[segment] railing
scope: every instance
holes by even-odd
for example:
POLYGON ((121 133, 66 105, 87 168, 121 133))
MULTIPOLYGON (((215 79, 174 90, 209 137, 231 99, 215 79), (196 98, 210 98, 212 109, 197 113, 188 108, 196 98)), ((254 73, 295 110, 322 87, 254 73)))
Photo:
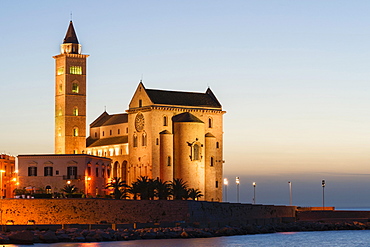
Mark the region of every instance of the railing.
POLYGON ((78 175, 63 175, 63 180, 79 180, 84 178, 84 176, 78 175))

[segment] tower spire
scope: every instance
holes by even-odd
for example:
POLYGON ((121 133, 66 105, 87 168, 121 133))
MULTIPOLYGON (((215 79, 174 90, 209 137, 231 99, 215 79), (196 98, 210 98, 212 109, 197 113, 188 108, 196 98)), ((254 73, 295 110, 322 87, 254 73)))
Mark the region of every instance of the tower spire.
POLYGON ((75 44, 79 44, 76 33, 74 29, 73 23, 71 19, 70 22, 70 23, 65 37, 63 41, 63 44, 70 43, 75 44))

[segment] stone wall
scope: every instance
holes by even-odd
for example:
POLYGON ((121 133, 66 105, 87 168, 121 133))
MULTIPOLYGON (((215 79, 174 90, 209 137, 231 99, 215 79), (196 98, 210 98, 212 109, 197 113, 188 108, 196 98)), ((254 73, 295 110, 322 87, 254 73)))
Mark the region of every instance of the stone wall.
POLYGON ((30 220, 34 220, 36 224, 94 224, 102 222, 113 223, 117 224, 138 222, 142 223, 153 222, 177 222, 213 226, 219 226, 226 225, 237 226, 252 223, 261 223, 280 222, 282 219, 295 217, 295 213, 296 207, 282 206, 258 205, 229 203, 186 201, 166 201, 157 200, 153 201, 147 200, 140 201, 130 200, 94 199, 5 199, 0 201, 0 206, 2 210, 1 224, 5 224, 9 220, 14 221, 14 224, 26 224, 30 220))
POLYGON ((325 222, 341 222, 362 221, 366 222, 369 221, 370 217, 370 211, 343 211, 337 210, 339 211, 298 211, 297 214, 297 221, 325 222))

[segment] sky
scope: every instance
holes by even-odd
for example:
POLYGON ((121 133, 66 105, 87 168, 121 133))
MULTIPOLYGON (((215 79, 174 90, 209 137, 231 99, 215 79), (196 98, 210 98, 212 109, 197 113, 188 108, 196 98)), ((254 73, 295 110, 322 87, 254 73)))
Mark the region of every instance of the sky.
POLYGON ((210 87, 227 112, 224 116, 224 177, 228 179, 227 201, 236 202, 235 176, 240 176, 240 202, 251 203, 253 196, 252 182, 256 182, 256 203, 284 205, 289 204, 288 180, 292 182, 293 204, 300 206, 322 206, 321 180, 325 178, 325 205, 339 208, 360 207, 370 209, 370 68, 370 1, 279 0, 187 1, 94 1, 0 1, 0 69, 1 97, 0 152, 12 154, 52 153, 54 149, 54 55, 58 54, 71 17, 84 54, 89 54, 87 75, 88 87, 87 123, 90 123, 106 109, 110 114, 124 112, 140 80, 149 88, 184 91, 204 92, 210 87))

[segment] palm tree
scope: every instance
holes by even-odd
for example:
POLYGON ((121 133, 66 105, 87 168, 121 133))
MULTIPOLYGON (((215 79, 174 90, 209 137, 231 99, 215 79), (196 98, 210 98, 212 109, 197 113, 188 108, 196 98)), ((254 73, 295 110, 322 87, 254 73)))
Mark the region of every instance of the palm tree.
POLYGON ((70 185, 68 184, 64 186, 61 190, 61 191, 66 193, 69 194, 76 193, 78 190, 77 186, 76 188, 75 185, 70 185))
POLYGON ((156 197, 157 196, 159 200, 166 200, 170 197, 171 193, 171 185, 168 181, 164 181, 164 182, 158 178, 155 181, 154 179, 154 184, 156 193, 156 197))
POLYGON ((111 182, 107 184, 106 189, 113 188, 113 194, 115 199, 119 199, 124 198, 124 200, 127 196, 128 188, 129 187, 126 183, 125 181, 121 181, 121 178, 115 177, 111 180, 111 182))
POLYGON ((188 195, 187 188, 187 182, 183 181, 180 177, 180 179, 174 179, 171 183, 171 193, 174 197, 174 200, 180 200, 187 199, 188 195))
POLYGON ((193 200, 197 200, 201 197, 204 196, 199 189, 190 188, 189 190, 188 188, 188 197, 192 199, 193 200))
POLYGON ((149 200, 149 199, 153 200, 155 196, 155 187, 154 180, 152 179, 150 179, 146 176, 141 176, 134 182, 133 182, 131 187, 129 191, 130 191, 130 193, 134 195, 134 199, 139 195, 141 200, 149 200))

